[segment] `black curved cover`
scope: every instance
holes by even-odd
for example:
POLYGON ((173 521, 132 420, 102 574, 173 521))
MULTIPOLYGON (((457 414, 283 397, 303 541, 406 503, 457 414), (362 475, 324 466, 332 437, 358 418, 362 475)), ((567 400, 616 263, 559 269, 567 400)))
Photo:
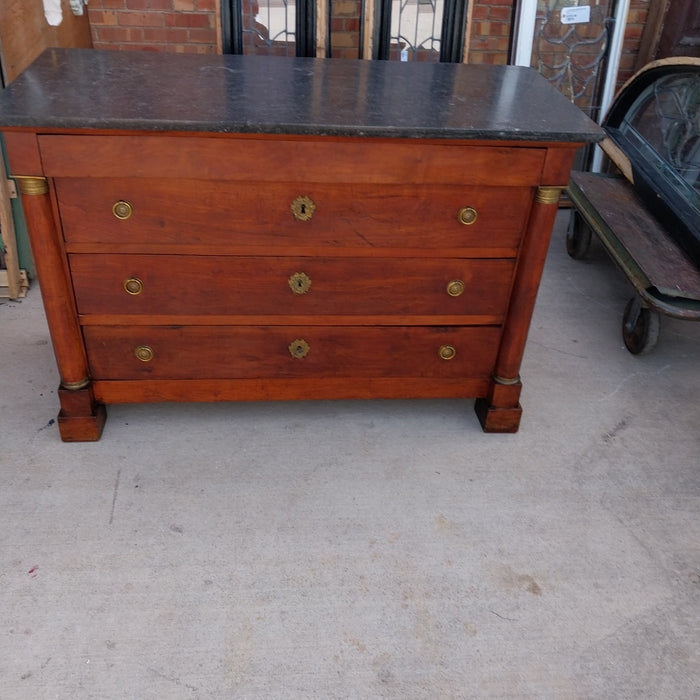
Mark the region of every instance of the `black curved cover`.
POLYGON ((622 90, 614 102, 603 125, 609 136, 630 159, 635 186, 652 213, 656 215, 696 265, 700 266, 700 64, 696 63, 688 65, 671 63, 655 66, 641 73, 622 90))

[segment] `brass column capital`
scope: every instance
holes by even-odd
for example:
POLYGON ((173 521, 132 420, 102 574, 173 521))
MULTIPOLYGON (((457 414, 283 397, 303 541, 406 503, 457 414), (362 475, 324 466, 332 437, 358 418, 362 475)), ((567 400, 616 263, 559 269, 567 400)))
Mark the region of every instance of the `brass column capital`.
POLYGON ((40 195, 45 194, 49 191, 47 178, 39 176, 13 176, 13 179, 17 181, 18 187, 21 194, 26 195, 40 195))
POLYGON ((535 200, 537 203, 546 204, 554 204, 558 203, 564 186, 540 186, 537 190, 535 200))

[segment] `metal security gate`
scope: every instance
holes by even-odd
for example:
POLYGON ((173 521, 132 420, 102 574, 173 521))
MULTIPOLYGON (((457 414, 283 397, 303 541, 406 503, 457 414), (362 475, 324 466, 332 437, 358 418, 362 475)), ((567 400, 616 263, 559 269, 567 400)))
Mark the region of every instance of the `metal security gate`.
MULTIPOLYGON (((361 4, 359 28, 359 58, 387 60, 445 62, 462 62, 467 54, 469 0, 362 0, 361 4)), ((326 57, 331 55, 329 18, 333 0, 225 0, 222 4, 223 53, 326 57)))
POLYGON ((462 62, 464 54, 468 5, 467 0, 382 0, 375 5, 375 30, 372 43, 371 58, 386 60, 443 62, 462 62))
POLYGON ((283 56, 323 56, 327 54, 326 0, 230 0, 222 3, 223 53, 276 55, 283 56))

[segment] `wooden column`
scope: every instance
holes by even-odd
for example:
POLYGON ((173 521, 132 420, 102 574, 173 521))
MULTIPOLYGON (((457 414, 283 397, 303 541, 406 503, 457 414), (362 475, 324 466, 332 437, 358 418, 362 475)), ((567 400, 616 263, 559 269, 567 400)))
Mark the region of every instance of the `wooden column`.
POLYGON ((488 395, 476 401, 475 410, 485 432, 517 432, 522 412, 519 400, 522 387, 519 372, 541 277, 558 208, 558 203, 563 187, 540 187, 537 191, 525 234, 509 308, 504 326, 504 331, 497 360, 488 395))
POLYGON ((58 421, 61 436, 64 441, 86 441, 99 439, 106 416, 105 407, 95 401, 88 373, 87 360, 76 312, 59 231, 55 223, 47 179, 43 177, 25 176, 15 176, 22 199, 23 207, 30 237, 46 315, 61 381, 58 393, 61 405, 58 421))

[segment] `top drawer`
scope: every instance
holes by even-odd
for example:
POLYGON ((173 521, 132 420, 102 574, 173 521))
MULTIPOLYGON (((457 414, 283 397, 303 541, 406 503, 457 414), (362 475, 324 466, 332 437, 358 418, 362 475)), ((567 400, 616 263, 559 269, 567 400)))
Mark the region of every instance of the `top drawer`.
POLYGON ((228 250, 330 248, 414 248, 499 249, 501 257, 515 254, 533 195, 530 187, 467 187, 451 185, 384 185, 348 184, 205 181, 189 179, 111 178, 58 178, 54 180, 65 241, 70 245, 131 245, 142 251, 144 245, 177 247, 189 245, 219 246, 228 250))
POLYGON ((383 184, 439 184, 529 186, 538 185, 546 153, 545 148, 470 145, 464 142, 424 142, 419 140, 310 138, 228 136, 224 137, 42 135, 38 137, 45 174, 52 177, 178 178, 239 181, 352 183, 383 184))

